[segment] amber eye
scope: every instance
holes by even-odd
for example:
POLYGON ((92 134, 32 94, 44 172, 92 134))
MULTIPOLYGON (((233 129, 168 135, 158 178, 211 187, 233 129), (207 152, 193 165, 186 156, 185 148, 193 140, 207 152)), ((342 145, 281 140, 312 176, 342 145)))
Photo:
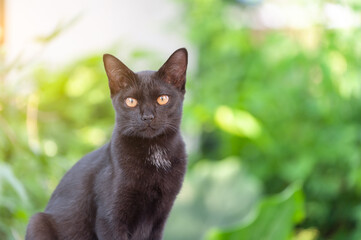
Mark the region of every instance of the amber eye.
POLYGON ((133 107, 137 106, 137 100, 133 98, 129 97, 127 98, 126 98, 125 102, 128 107, 133 107))
POLYGON ((158 104, 163 105, 167 104, 169 100, 169 96, 165 95, 162 95, 158 97, 157 100, 158 104))

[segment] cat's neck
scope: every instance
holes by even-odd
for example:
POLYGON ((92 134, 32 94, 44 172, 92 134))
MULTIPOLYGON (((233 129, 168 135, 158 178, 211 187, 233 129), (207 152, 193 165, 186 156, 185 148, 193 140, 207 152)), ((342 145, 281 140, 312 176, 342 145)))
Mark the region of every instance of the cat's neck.
POLYGON ((125 136, 123 135, 115 128, 112 135, 111 142, 114 147, 119 147, 126 146, 131 149, 138 148, 142 146, 147 148, 154 145, 154 144, 161 145, 166 145, 179 134, 178 131, 169 133, 162 134, 153 138, 147 138, 132 136, 125 136))
POLYGON ((124 161, 129 161, 129 157, 133 159, 133 162, 135 165, 138 159, 147 159, 151 161, 153 165, 158 167, 163 168, 167 167, 168 163, 164 162, 160 163, 158 158, 164 158, 161 160, 166 160, 168 152, 177 145, 177 141, 174 140, 179 136, 179 132, 174 132, 160 135, 154 138, 145 138, 129 136, 122 136, 118 130, 114 129, 112 137, 110 144, 110 152, 112 160, 118 163, 124 163, 124 161))

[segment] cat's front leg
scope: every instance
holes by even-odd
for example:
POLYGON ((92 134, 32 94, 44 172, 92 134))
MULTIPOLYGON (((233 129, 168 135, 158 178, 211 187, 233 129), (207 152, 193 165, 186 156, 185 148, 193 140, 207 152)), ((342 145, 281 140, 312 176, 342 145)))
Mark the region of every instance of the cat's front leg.
POLYGON ((31 219, 28 225, 25 238, 27 240, 50 240, 48 239, 57 240, 58 238, 56 230, 56 229, 50 215, 45 213, 36 213, 31 219))
POLYGON ((116 224, 110 222, 108 219, 102 218, 98 218, 96 221, 96 234, 98 239, 101 240, 115 240, 113 239, 122 240, 129 240, 130 238, 128 228, 125 224, 114 225, 116 224))
POLYGON ((166 217, 161 217, 154 223, 150 236, 149 240, 160 240, 162 239, 164 227, 165 227, 166 217))

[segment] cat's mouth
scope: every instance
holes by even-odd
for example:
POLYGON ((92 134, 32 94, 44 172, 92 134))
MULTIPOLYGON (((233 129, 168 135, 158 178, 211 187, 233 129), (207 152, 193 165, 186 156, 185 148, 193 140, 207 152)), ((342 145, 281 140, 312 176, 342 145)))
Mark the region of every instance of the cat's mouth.
POLYGON ((148 125, 141 130, 142 131, 154 131, 157 129, 151 126, 152 125, 148 125))
POLYGON ((159 129, 153 126, 151 126, 150 124, 146 126, 140 130, 141 137, 142 136, 148 138, 152 138, 159 135, 160 133, 159 129))

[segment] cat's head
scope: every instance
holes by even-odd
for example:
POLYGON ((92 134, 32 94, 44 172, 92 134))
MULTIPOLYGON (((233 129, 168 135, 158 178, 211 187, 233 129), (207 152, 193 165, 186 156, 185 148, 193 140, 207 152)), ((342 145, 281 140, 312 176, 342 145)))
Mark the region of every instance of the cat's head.
POLYGON ((182 115, 182 108, 185 91, 187 60, 187 51, 184 47, 174 52, 158 71, 144 71, 135 73, 119 60, 111 55, 105 54, 103 58, 105 68, 108 78, 112 101, 116 114, 116 129, 124 136, 129 136, 147 138, 153 138, 163 134, 172 133, 178 131, 182 115))

